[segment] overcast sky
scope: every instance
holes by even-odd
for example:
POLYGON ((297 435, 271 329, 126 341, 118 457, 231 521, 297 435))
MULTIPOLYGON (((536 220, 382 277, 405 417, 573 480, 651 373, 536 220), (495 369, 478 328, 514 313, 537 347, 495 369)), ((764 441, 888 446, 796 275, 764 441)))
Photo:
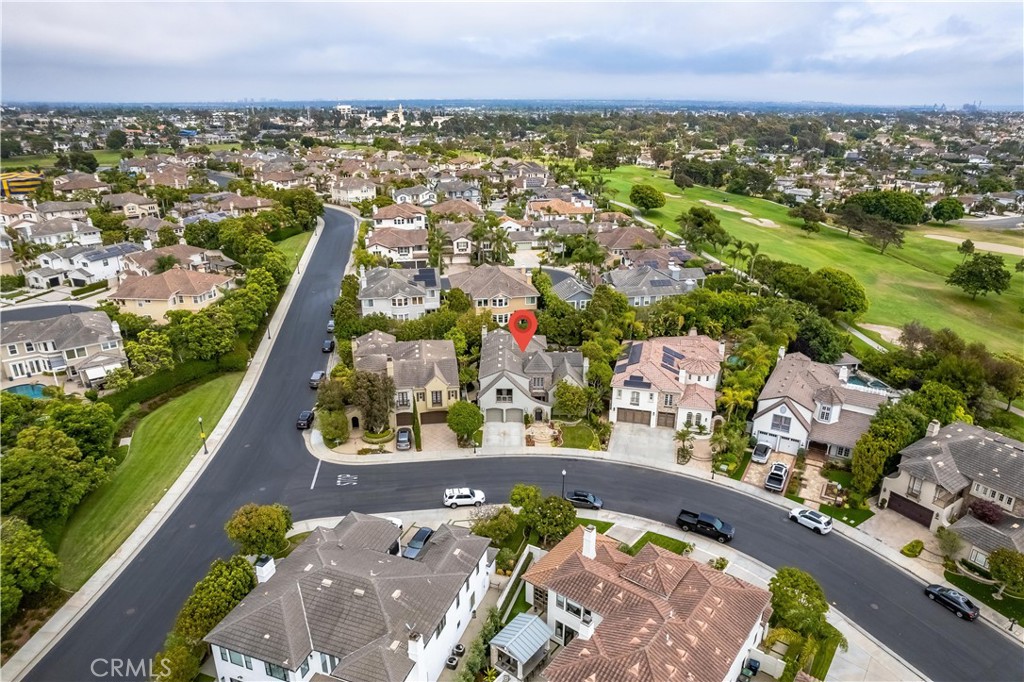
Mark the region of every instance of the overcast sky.
POLYGON ((979 99, 985 105, 1021 105, 1024 75, 1024 3, 951 2, 627 3, 396 3, 52 2, 3 0, 0 97, 4 101, 212 101, 245 99, 326 100, 484 98, 729 100, 734 101, 819 101, 883 105, 944 103, 953 108, 979 99))

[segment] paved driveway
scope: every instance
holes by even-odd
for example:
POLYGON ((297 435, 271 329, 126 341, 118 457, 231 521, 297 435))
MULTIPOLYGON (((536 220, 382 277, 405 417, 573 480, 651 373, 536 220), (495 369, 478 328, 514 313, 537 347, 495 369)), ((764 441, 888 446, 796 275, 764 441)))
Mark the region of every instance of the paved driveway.
POLYGON ((652 428, 648 426, 638 424, 616 423, 613 428, 608 451, 624 460, 636 460, 640 458, 648 458, 662 460, 668 457, 673 462, 675 449, 674 440, 675 432, 668 428, 652 428))
POLYGON ((525 447, 525 427, 523 423, 519 422, 501 423, 503 422, 485 422, 483 429, 483 446, 502 447, 525 447))

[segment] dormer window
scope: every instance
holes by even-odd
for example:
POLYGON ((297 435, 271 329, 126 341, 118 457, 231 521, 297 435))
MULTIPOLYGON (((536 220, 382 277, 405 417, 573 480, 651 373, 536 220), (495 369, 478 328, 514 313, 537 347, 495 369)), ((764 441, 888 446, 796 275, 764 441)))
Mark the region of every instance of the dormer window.
POLYGON ((821 405, 818 416, 818 420, 822 422, 829 422, 831 418, 832 409, 832 405, 821 405))

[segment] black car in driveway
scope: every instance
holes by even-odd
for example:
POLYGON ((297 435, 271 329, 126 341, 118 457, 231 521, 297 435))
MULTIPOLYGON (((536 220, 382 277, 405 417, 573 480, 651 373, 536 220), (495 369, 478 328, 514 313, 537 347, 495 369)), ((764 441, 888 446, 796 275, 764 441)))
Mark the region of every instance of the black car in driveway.
POLYGON ((575 490, 565 495, 567 500, 577 507, 586 508, 599 510, 603 508, 603 500, 592 493, 584 490, 575 490))
POLYGON ((980 615, 980 609, 967 596, 952 588, 947 588, 937 584, 931 584, 926 587, 924 591, 928 598, 941 604, 955 613, 958 618, 974 621, 980 615))
POLYGON ((408 543, 402 553, 402 557, 409 559, 415 559, 421 551, 434 532, 430 527, 421 527, 408 543))
POLYGON ((300 412, 296 423, 297 429, 310 429, 314 419, 314 414, 312 410, 304 410, 300 412))

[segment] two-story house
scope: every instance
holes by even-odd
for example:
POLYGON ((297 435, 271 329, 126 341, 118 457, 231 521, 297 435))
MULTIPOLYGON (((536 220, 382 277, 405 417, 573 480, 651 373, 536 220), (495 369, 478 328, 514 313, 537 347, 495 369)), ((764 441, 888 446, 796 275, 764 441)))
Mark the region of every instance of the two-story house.
POLYGON ((396 341, 394 336, 378 331, 373 331, 355 339, 351 345, 355 370, 385 373, 393 379, 396 388, 395 401, 395 422, 397 426, 411 425, 413 420, 413 402, 422 423, 446 423, 448 407, 460 399, 460 387, 457 358, 453 342, 447 339, 437 340, 396 341))
POLYGON ((433 190, 422 185, 415 185, 415 186, 392 190, 391 196, 397 204, 403 204, 407 203, 427 207, 435 205, 438 200, 438 194, 433 190))
POLYGON ((536 421, 549 420, 554 400, 554 389, 562 380, 577 386, 584 386, 590 362, 579 352, 550 352, 546 350, 546 337, 534 335, 524 352, 506 329, 483 333, 479 371, 478 404, 488 422, 522 423, 525 415, 536 421))
POLYGON ((494 572, 493 554, 488 539, 469 534, 468 529, 441 524, 414 560, 397 556, 402 530, 387 520, 351 512, 332 529, 318 527, 279 565, 266 556, 256 563, 258 586, 206 635, 219 679, 301 682, 342 680, 346 682, 434 682, 439 679, 454 645, 459 642, 483 600, 494 572))
POLYGON ((570 220, 584 221, 586 215, 594 216, 595 210, 592 205, 586 205, 582 202, 573 202, 558 198, 550 199, 537 199, 529 201, 526 208, 526 215, 531 218, 543 221, 563 219, 570 220))
POLYGON ((80 220, 60 217, 48 220, 41 220, 34 223, 20 222, 14 228, 24 241, 47 246, 55 246, 72 243, 79 245, 98 245, 102 243, 101 231, 93 226, 90 219, 80 220))
POLYGON ((425 230, 427 226, 426 210, 419 206, 406 203, 380 207, 374 206, 372 218, 374 229, 385 228, 395 228, 409 230, 425 230))
POLYGON ((629 226, 601 231, 593 237, 609 254, 621 257, 628 252, 636 249, 657 248, 662 247, 662 240, 650 230, 641 227, 629 226))
POLYGON ((553 285, 551 290, 553 294, 577 310, 582 310, 586 309, 593 297, 594 287, 588 283, 574 276, 570 275, 553 285))
POLYGON ((987 569, 989 553, 1002 546, 1024 552, 1024 443, 974 425, 956 422, 941 428, 937 421, 932 421, 924 437, 900 451, 901 458, 897 471, 882 480, 879 504, 934 531, 947 525, 962 538, 967 546, 964 553, 972 563, 987 569), (993 524, 987 523, 967 512, 975 499, 991 502, 1004 511, 1003 519, 993 524))
POLYGON ((611 422, 643 424, 652 427, 667 427, 677 430, 687 428, 702 438, 711 436, 716 402, 716 392, 725 351, 724 342, 714 340, 691 329, 685 337, 662 337, 641 341, 628 342, 616 363, 611 384, 612 392, 609 417, 611 422))
POLYGON ((706 277, 704 271, 699 268, 683 268, 671 267, 664 271, 645 265, 631 269, 615 269, 604 274, 603 279, 617 291, 623 294, 633 307, 642 307, 650 305, 670 296, 685 294, 702 285, 706 277))
POLYGON ((816 362, 801 353, 787 353, 780 347, 779 360, 759 396, 753 422, 752 433, 758 441, 769 445, 776 450, 796 455, 800 449, 814 451, 831 459, 848 460, 857 441, 868 428, 871 420, 881 405, 892 399, 898 399, 898 394, 873 380, 866 381, 859 375, 850 373, 848 365, 834 366, 816 362))
POLYGON ((535 612, 543 615, 556 643, 563 646, 545 668, 543 677, 551 682, 579 682, 589 680, 732 682, 737 680, 751 652, 765 637, 771 612, 771 593, 732 576, 649 542, 633 557, 619 550, 620 543, 588 526, 578 527, 524 573, 525 598, 535 612))
POLYGON ((159 217, 159 208, 156 200, 132 192, 109 194, 102 201, 109 205, 115 210, 121 212, 128 218, 136 218, 146 216, 159 217))
POLYGON ((110 191, 110 185, 99 179, 98 174, 91 174, 79 172, 73 172, 54 178, 53 185, 54 194, 60 196, 68 196, 77 191, 85 191, 94 192, 102 194, 110 191))
POLYGON ((430 208, 430 214, 437 216, 461 216, 470 218, 483 216, 484 212, 478 205, 464 199, 450 199, 439 202, 430 208))
POLYGON ((442 180, 436 184, 434 188, 439 196, 443 196, 446 200, 460 199, 479 204, 481 197, 481 191, 478 184, 459 180, 442 180))
POLYGON ((74 287, 82 287, 92 283, 114 278, 125 269, 126 265, 123 259, 129 255, 143 250, 142 245, 128 242, 123 242, 106 246, 72 246, 41 254, 37 259, 44 274, 34 271, 27 273, 26 278, 29 287, 44 289, 50 287, 53 272, 61 272, 64 280, 74 287))
POLYGON ((383 314, 394 319, 403 320, 418 319, 427 313, 438 309, 441 304, 442 281, 436 268, 400 269, 378 267, 370 270, 360 269, 360 289, 358 296, 362 315, 383 314))
POLYGON ((361 178, 342 178, 331 184, 331 199, 336 203, 354 203, 372 199, 376 196, 376 186, 372 181, 361 178))
POLYGON ((4 320, 0 326, 0 358, 6 380, 16 381, 43 374, 56 374, 65 373, 70 377, 77 378, 83 385, 90 386, 95 382, 101 383, 107 374, 115 368, 127 365, 119 328, 104 312, 90 311, 63 315, 37 320, 15 321, 4 320))
POLYGON ((10 227, 17 223, 23 222, 36 222, 41 219, 40 214, 32 208, 26 205, 9 202, 0 202, 0 225, 4 228, 10 227))
POLYGON ((539 294, 524 271, 504 266, 492 265, 482 265, 467 271, 449 274, 449 280, 452 288, 458 288, 468 295, 473 302, 474 312, 490 311, 494 320, 501 325, 507 324, 512 313, 522 309, 536 310, 539 294))
POLYGON ((153 248, 128 255, 124 258, 125 269, 144 276, 157 274, 158 270, 174 267, 205 272, 213 272, 223 274, 239 273, 242 268, 233 260, 224 256, 221 251, 213 249, 205 249, 184 244, 176 244, 170 246, 153 248))
POLYGON ((429 257, 428 246, 428 229, 380 228, 373 231, 367 240, 367 250, 371 253, 386 258, 393 263, 425 264, 429 257))
POLYGON ((39 203, 35 207, 40 219, 47 220, 60 217, 83 221, 88 217, 87 211, 94 207, 91 203, 84 201, 48 201, 39 203))
POLYGON ((199 311, 221 299, 224 291, 232 288, 234 280, 231 276, 174 268, 164 272, 147 276, 138 276, 131 274, 124 278, 115 292, 109 298, 124 311, 151 317, 155 321, 162 323, 167 312, 174 310, 199 311))
POLYGON ((260 212, 271 210, 277 205, 273 200, 261 197, 236 194, 229 194, 216 202, 215 207, 217 211, 229 214, 232 217, 241 217, 247 215, 253 215, 260 212))

